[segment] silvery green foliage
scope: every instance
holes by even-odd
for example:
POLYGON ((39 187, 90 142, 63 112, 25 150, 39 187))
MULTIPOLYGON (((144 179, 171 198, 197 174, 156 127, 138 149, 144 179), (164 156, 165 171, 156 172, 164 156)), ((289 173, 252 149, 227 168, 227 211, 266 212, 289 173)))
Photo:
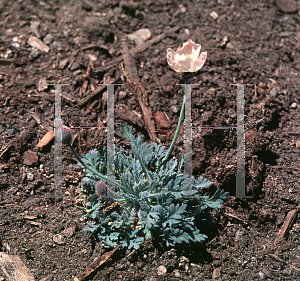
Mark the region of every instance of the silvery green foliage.
MULTIPOLYGON (((89 201, 86 208, 79 207, 86 212, 84 216, 90 221, 84 230, 96 232, 106 247, 115 247, 120 244, 124 247, 138 249, 140 245, 145 239, 153 237, 160 239, 167 246, 173 246, 177 243, 203 242, 208 236, 200 233, 201 224, 210 222, 208 213, 208 209, 219 209, 229 193, 218 190, 211 198, 206 194, 201 196, 201 189, 213 183, 201 177, 197 180, 192 176, 185 175, 180 172, 183 164, 183 159, 178 165, 177 160, 171 159, 164 161, 166 153, 164 145, 153 143, 148 146, 141 135, 134 137, 132 128, 121 125, 124 131, 120 133, 132 143, 131 152, 116 148, 114 156, 115 170, 115 190, 114 198, 98 197, 94 192, 96 183, 101 180, 98 176, 87 170, 82 185, 89 201), (110 212, 105 210, 107 200, 118 202, 120 207, 110 212)), ((88 166, 95 169, 104 176, 110 172, 111 167, 106 167, 106 149, 100 146, 97 151, 93 150, 84 155, 82 161, 88 166)))

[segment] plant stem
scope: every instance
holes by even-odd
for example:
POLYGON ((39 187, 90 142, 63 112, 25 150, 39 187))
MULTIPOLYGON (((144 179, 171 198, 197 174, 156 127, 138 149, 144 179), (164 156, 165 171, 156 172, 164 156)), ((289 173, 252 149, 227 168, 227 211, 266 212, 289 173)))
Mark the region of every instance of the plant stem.
POLYGON ((179 120, 176 131, 171 144, 166 155, 163 159, 161 167, 163 166, 168 159, 168 158, 171 153, 175 143, 177 137, 179 132, 180 128, 184 115, 184 111, 186 100, 186 95, 184 94, 183 104, 182 105, 179 120))

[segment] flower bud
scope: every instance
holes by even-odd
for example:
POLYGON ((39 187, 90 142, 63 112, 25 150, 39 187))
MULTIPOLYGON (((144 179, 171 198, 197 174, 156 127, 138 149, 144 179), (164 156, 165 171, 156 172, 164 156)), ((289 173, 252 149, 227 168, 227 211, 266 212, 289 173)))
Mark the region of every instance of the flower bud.
POLYGON ((61 129, 61 139, 63 144, 70 144, 72 139, 72 136, 69 130, 67 129, 61 129))
POLYGON ((101 180, 99 181, 95 184, 95 193, 100 197, 107 196, 107 188, 106 184, 102 181, 101 180))

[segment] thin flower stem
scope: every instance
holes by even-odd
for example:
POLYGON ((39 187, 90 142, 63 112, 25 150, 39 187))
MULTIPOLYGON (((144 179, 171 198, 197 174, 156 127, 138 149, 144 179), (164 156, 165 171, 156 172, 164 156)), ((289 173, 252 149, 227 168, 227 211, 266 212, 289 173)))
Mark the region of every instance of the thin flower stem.
POLYGON ((171 144, 166 155, 163 160, 161 166, 162 168, 168 159, 171 153, 175 143, 177 137, 179 132, 180 128, 184 115, 184 111, 186 100, 186 94, 184 94, 183 104, 182 105, 179 120, 176 131, 171 144))

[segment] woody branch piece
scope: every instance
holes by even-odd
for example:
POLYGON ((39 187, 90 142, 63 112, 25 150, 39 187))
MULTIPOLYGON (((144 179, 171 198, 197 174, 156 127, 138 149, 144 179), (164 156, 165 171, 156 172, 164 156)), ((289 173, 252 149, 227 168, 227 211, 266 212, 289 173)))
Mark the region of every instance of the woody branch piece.
POLYGON ((289 231, 298 214, 299 210, 300 209, 296 209, 296 210, 289 211, 281 228, 279 231, 278 235, 275 240, 274 243, 275 245, 282 241, 285 237, 287 237, 289 231))
POLYGON ((143 113, 148 133, 152 141, 155 142, 160 143, 159 139, 155 136, 155 127, 152 113, 148 105, 148 96, 146 91, 139 81, 138 76, 138 72, 137 67, 129 51, 125 40, 122 42, 123 56, 125 68, 125 74, 128 81, 134 90, 134 95, 137 101, 138 101, 143 113))

